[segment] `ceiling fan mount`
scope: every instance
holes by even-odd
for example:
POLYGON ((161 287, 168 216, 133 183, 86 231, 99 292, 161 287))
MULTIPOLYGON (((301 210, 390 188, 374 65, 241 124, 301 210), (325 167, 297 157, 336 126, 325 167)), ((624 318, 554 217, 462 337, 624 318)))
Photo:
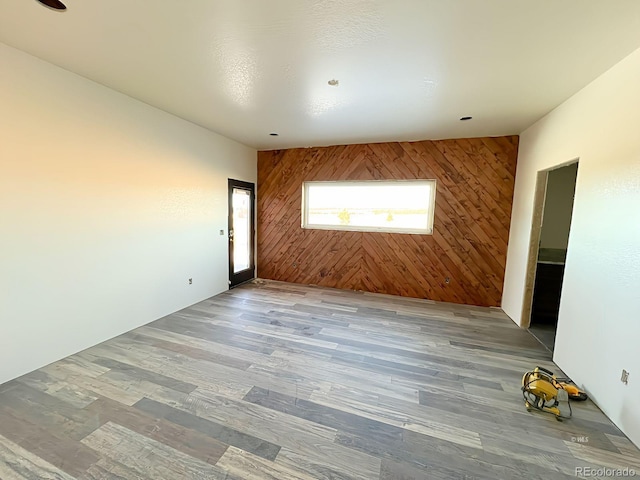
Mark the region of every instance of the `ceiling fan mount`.
POLYGON ((66 5, 59 0, 36 0, 39 2, 43 5, 47 7, 55 10, 62 11, 66 10, 66 5))

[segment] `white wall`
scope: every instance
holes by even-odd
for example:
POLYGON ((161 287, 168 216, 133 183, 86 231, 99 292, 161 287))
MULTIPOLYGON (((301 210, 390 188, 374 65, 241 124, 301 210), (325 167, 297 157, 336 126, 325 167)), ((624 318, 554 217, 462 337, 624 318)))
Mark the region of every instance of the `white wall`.
POLYGON ((601 408, 636 444, 640 445, 640 411, 637 407, 640 395, 640 71, 640 49, 622 61, 527 130, 521 135, 502 309, 516 322, 520 324, 536 176, 537 171, 580 158, 573 216, 559 317, 559 322, 554 360, 573 379, 584 386, 601 408), (629 385, 625 386, 619 380, 623 367, 631 372, 629 385))
POLYGON ((568 245, 568 240, 572 214, 573 200, 577 170, 577 164, 574 164, 553 170, 549 172, 548 177, 540 241, 540 248, 559 249, 566 250, 568 245))
POLYGON ((228 289, 227 236, 219 236, 219 229, 227 230, 227 178, 256 182, 256 151, 4 45, 0 44, 0 259, 0 383, 228 289))

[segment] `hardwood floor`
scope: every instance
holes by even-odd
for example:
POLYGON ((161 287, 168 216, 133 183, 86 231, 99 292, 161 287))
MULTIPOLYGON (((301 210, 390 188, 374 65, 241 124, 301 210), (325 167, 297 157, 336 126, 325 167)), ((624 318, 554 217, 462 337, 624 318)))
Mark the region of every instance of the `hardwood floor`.
POLYGON ((10 479, 386 479, 576 479, 576 468, 630 468, 640 473, 640 451, 590 402, 573 404, 574 417, 560 424, 552 416, 525 410, 519 386, 523 372, 538 365, 558 371, 548 352, 527 331, 518 328, 498 310, 265 281, 239 287, 0 386, 0 479, 10 479))

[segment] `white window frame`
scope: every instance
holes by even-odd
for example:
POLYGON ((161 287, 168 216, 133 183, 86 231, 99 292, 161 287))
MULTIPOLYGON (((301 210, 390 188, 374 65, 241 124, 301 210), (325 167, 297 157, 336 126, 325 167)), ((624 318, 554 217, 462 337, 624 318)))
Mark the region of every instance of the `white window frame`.
POLYGON ((435 209, 436 185, 436 179, 417 179, 415 180, 389 180, 355 181, 309 181, 303 182, 302 187, 301 223, 302 229, 333 230, 348 231, 371 232, 432 235, 435 209), (366 184, 392 184, 396 185, 400 183, 430 184, 430 196, 428 208, 428 221, 427 228, 421 229, 393 228, 358 226, 334 224, 330 225, 310 224, 308 220, 308 185, 322 185, 333 186, 340 185, 345 187, 366 184))

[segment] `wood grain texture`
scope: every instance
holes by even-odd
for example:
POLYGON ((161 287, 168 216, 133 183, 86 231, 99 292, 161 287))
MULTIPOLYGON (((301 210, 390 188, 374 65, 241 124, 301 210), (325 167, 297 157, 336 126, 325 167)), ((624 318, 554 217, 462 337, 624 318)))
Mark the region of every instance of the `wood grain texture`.
POLYGON ((413 297, 480 306, 499 306, 501 301, 517 156, 518 136, 505 137, 356 145, 258 152, 258 276, 267 279, 413 297), (303 181, 356 180, 385 180, 390 179, 437 179, 437 189, 433 235, 421 235, 314 230, 301 228, 301 197, 303 181))
POLYGON ((0 477, 4 480, 22 479, 33 480, 73 480, 74 478, 47 462, 42 458, 12 442, 5 437, 0 436, 0 477))
POLYGON ((290 479, 313 480, 490 479, 573 479, 578 467, 640 468, 640 452, 590 401, 574 403, 572 418, 560 424, 553 416, 525 410, 520 387, 522 373, 536 365, 558 372, 549 352, 532 335, 514 325, 499 309, 438 303, 434 301, 258 280, 216 296, 0 386, 0 479, 115 480, 290 479))

